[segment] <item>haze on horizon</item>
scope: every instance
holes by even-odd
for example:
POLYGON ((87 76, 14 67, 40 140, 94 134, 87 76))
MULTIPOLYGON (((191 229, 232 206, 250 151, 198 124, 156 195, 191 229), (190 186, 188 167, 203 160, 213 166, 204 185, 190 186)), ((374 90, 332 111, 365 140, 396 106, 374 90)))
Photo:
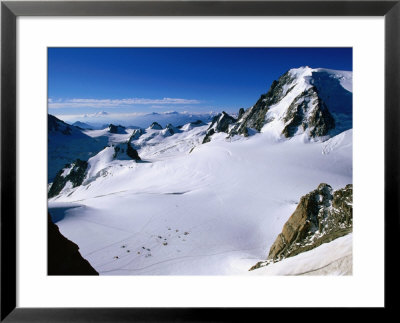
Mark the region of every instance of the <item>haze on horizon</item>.
POLYGON ((288 70, 300 66, 321 67, 338 70, 352 71, 352 48, 347 48, 48 48, 48 112, 67 122, 79 121, 102 124, 113 122, 122 122, 126 125, 133 124, 138 117, 155 112, 161 114, 173 111, 188 114, 206 114, 223 110, 229 113, 236 113, 241 107, 246 109, 254 104, 261 94, 267 92, 272 82, 288 70))

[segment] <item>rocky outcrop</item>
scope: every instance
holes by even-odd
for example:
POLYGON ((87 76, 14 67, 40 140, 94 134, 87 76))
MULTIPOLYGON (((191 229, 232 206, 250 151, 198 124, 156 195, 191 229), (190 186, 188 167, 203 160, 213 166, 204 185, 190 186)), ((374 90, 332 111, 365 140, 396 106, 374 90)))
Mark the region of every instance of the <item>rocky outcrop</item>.
POLYGON ((240 108, 239 110, 237 119, 240 120, 244 114, 245 111, 244 108, 240 108))
POLYGON ((97 271, 91 266, 89 262, 82 257, 79 251, 79 246, 66 238, 61 234, 57 225, 52 222, 50 214, 48 214, 48 275, 99 275, 97 271))
POLYGON ((136 140, 140 138, 140 136, 144 134, 145 133, 143 129, 139 128, 140 129, 135 129, 132 133, 131 138, 130 136, 129 142, 133 141, 131 140, 136 140))
POLYGON ((79 135, 82 137, 87 136, 82 133, 81 132, 82 128, 72 125, 68 124, 65 122, 52 115, 48 114, 48 133, 56 133, 61 134, 67 136, 75 135, 75 136, 79 135))
POLYGON ((161 130, 163 129, 162 127, 159 123, 155 122, 153 122, 150 126, 150 127, 148 128, 157 130, 161 130))
POLYGON ((49 114, 48 117, 48 183, 53 182, 59 170, 67 164, 73 163, 76 159, 85 160, 103 150, 108 143, 108 138, 104 136, 93 138, 86 134, 86 130, 76 126, 68 124, 49 114))
POLYGON ((169 124, 166 125, 165 131, 165 135, 173 135, 178 132, 179 132, 178 128, 174 127, 173 125, 169 123, 169 124))
POLYGON ((206 124, 201 120, 197 120, 193 122, 191 122, 189 123, 193 126, 202 126, 206 124))
POLYGON ((48 132, 55 132, 59 131, 65 134, 69 134, 70 130, 66 130, 69 129, 71 129, 69 125, 68 124, 52 115, 48 114, 48 132))
POLYGON ((114 145, 114 150, 113 159, 126 160, 132 159, 136 161, 140 161, 141 159, 139 155, 137 150, 133 147, 130 141, 127 141, 129 142, 119 144, 115 146, 114 145))
POLYGON ((120 125, 118 125, 110 124, 109 127, 109 133, 118 134, 125 134, 126 132, 126 128, 120 125))
POLYGON ((299 129, 301 127, 302 132, 307 131, 310 137, 314 138, 327 135, 329 131, 335 127, 335 121, 324 102, 319 97, 315 87, 311 87, 295 98, 287 110, 283 118, 285 125, 282 133, 286 138, 293 137, 299 129))
POLYGON ((83 161, 78 159, 71 164, 65 165, 65 168, 61 169, 57 174, 49 190, 48 195, 49 198, 53 197, 59 194, 69 181, 72 187, 76 187, 82 184, 88 165, 87 161, 83 161))
POLYGON ((295 211, 284 225, 282 231, 278 236, 270 249, 267 262, 260 262, 250 269, 255 269, 272 262, 275 262, 315 248, 324 243, 329 242, 337 238, 352 232, 352 226, 353 222, 352 215, 352 185, 350 184, 344 188, 334 191, 328 184, 322 183, 313 191, 302 197, 295 211))
POLYGON ((128 141, 127 145, 127 149, 126 152, 129 157, 136 161, 140 161, 141 159, 136 149, 134 149, 129 141, 128 141))
MULTIPOLYGON (((268 131, 278 139, 283 138, 289 138, 303 134, 312 139, 334 135, 351 128, 352 120, 352 93, 344 89, 341 81, 345 79, 352 79, 351 72, 335 71, 325 72, 320 69, 314 69, 306 66, 295 69, 290 69, 277 80, 273 81, 267 93, 261 95, 255 104, 246 110, 241 108, 237 115, 237 120, 231 124, 226 132, 229 138, 236 135, 248 136, 261 131, 268 131)), ((217 132, 212 123, 203 142, 208 142, 213 133, 217 132)))
POLYGON ((223 132, 228 133, 230 125, 234 124, 237 120, 228 114, 224 111, 223 112, 214 117, 213 116, 212 122, 208 129, 207 130, 205 138, 203 140, 203 144, 208 142, 211 140, 211 136, 216 133, 221 132, 223 132))
POLYGON ((253 106, 245 111, 243 109, 239 110, 239 114, 238 121, 235 125, 230 132, 230 136, 239 134, 241 135, 248 136, 248 128, 251 128, 260 131, 266 122, 266 114, 270 106, 278 102, 287 94, 292 90, 291 86, 295 78, 288 72, 284 74, 277 80, 273 81, 272 85, 267 93, 263 94, 253 106))

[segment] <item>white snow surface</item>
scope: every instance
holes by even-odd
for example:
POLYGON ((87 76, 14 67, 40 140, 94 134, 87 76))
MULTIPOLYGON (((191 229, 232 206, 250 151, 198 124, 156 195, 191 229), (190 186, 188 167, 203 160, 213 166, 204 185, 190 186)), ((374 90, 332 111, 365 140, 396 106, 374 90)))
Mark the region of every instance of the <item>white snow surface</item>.
MULTIPOLYGON (((321 83, 325 84, 324 93, 320 93, 330 108, 334 115, 338 126, 344 128, 340 130, 348 130, 349 126, 349 121, 342 127, 340 125, 339 118, 343 118, 343 110, 346 112, 345 119, 351 119, 351 112, 352 107, 351 102, 346 94, 351 94, 347 92, 352 92, 352 71, 341 71, 319 68, 314 69, 307 66, 289 70, 289 74, 293 77, 293 81, 285 86, 283 90, 283 98, 277 103, 271 106, 268 111, 265 118, 267 122, 260 131, 276 141, 285 139, 282 134, 285 124, 283 119, 289 107, 299 95, 313 86, 317 86, 321 83), (329 88, 332 84, 336 85, 335 81, 340 83, 339 91, 336 86, 329 88), (341 110, 338 114, 336 110, 341 110)), ((309 141, 310 139, 306 130, 304 133, 300 126, 296 135, 300 135, 302 141, 309 141)), ((315 107, 315 104, 309 103, 311 107, 307 114, 310 114, 315 107)), ((321 140, 319 138, 314 140, 321 140)))
POLYGON ((352 275, 352 240, 353 234, 351 233, 327 243, 323 244, 314 249, 269 265, 249 272, 249 275, 352 275))
MULTIPOLYGON (((294 210, 301 196, 313 190, 322 182, 328 183, 336 190, 352 182, 352 130, 347 131, 338 138, 334 137, 325 142, 306 142, 296 139, 277 142, 266 133, 256 134, 247 138, 238 137, 233 140, 225 140, 226 134, 216 134, 211 142, 201 145, 207 126, 193 127, 186 125, 173 135, 168 135, 162 130, 148 130, 137 139, 132 141, 132 146, 139 151, 142 162, 112 159, 113 148, 109 147, 90 159, 88 174, 82 186, 68 189, 68 194, 62 194, 49 200, 50 213, 57 208, 59 214, 57 224, 64 235, 79 245, 81 253, 101 275, 231 275, 248 274, 248 269, 259 261, 265 260, 271 245, 294 210)), ((109 135, 109 143, 120 143, 131 135, 109 135)), ((106 134, 84 131, 90 136, 106 134)))
POLYGON ((87 135, 85 131, 73 126, 65 124, 61 122, 57 122, 60 128, 58 131, 49 131, 48 136, 48 181, 52 182, 58 171, 64 168, 66 164, 70 164, 78 158, 82 160, 86 160, 90 157, 96 154, 107 144, 106 137, 97 136, 94 138, 87 135), (68 125, 70 128, 70 134, 64 134, 63 131, 68 125))
POLYGON ((62 173, 61 176, 64 177, 68 176, 73 168, 74 167, 74 163, 73 163, 68 167, 64 168, 62 173))
POLYGON ((353 92, 353 87, 352 72, 350 71, 342 71, 322 68, 318 68, 313 71, 318 72, 324 72, 330 75, 330 77, 338 79, 340 83, 343 88, 350 92, 353 92))

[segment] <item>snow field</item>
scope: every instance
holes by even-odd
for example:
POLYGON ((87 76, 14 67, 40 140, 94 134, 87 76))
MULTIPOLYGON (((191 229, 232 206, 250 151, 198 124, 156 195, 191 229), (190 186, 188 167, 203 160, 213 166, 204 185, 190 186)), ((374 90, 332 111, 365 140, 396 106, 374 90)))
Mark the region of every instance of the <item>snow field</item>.
POLYGON ((317 248, 311 250, 269 265, 264 267, 259 268, 248 273, 250 275, 352 275, 352 242, 353 234, 351 233, 347 235, 336 239, 328 243, 323 244, 317 248))
MULTIPOLYGON (((197 146, 190 154, 186 151, 169 158, 163 159, 163 152, 169 145, 168 141, 158 141, 147 154, 158 157, 138 164, 132 161, 115 161, 103 164, 98 168, 107 167, 107 172, 90 183, 73 189, 71 193, 49 200, 50 213, 59 203, 81 206, 65 210, 65 217, 57 223, 64 235, 79 245, 82 254, 101 275, 219 275, 246 274, 248 269, 257 262, 266 258, 269 248, 296 206, 301 196, 316 188, 319 183, 326 182, 336 189, 352 182, 352 170, 351 145, 333 144, 328 156, 322 151, 334 138, 323 143, 319 142, 305 144, 295 139, 276 143, 261 133, 248 139, 226 140, 224 134, 219 134, 210 143, 197 146)), ((197 133, 186 137, 186 141, 196 141, 197 133)), ((345 134, 351 138, 352 131, 345 134)), ((92 167, 97 167, 93 159, 92 167)))
POLYGON ((126 134, 110 134, 107 129, 83 131, 89 138, 108 143, 108 147, 90 159, 87 175, 82 185, 76 188, 65 187, 60 195, 49 200, 49 211, 54 213, 61 232, 79 245, 82 256, 102 275, 252 275, 351 274, 351 257, 352 235, 346 236, 299 255, 251 272, 247 270, 258 262, 266 259, 270 247, 295 209, 300 197, 315 189, 321 183, 327 183, 335 190, 352 183, 352 120, 351 109, 352 73, 348 72, 303 67, 289 71, 296 80, 284 87, 285 96, 266 113, 268 121, 258 134, 249 128, 250 137, 235 136, 228 139, 226 133, 215 133, 208 144, 201 144, 209 125, 197 126, 186 124, 172 134, 166 129, 159 130, 148 128, 130 143, 137 150, 142 161, 115 159, 113 146, 127 142, 135 129, 126 128, 126 134), (313 85, 318 89, 318 94, 334 111, 338 135, 331 138, 318 138, 312 141, 307 134, 298 132, 292 139, 282 139, 283 122, 282 118, 295 98, 313 85))

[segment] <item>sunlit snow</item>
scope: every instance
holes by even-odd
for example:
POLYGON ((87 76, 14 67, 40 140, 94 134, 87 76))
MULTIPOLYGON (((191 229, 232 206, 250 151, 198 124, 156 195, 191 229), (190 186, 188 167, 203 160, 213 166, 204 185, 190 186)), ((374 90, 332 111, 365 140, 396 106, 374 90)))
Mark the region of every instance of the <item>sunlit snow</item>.
MULTIPOLYGON (((197 126, 186 124, 172 135, 164 130, 148 129, 130 141, 143 161, 114 159, 114 145, 126 143, 135 129, 127 129, 127 134, 110 134, 105 130, 84 130, 85 135, 94 138, 105 138, 108 146, 88 160, 89 167, 83 184, 75 188, 69 187, 59 195, 49 200, 49 209, 63 234, 79 245, 80 252, 101 275, 213 275, 300 274, 322 269, 339 259, 349 255, 351 248, 351 236, 341 238, 308 252, 264 268, 249 272, 249 268, 267 257, 269 249, 287 220, 295 209, 300 197, 315 189, 321 182, 328 183, 334 189, 339 189, 352 182, 352 129, 345 131, 325 141, 310 142, 299 136, 286 140, 277 140, 282 114, 293 99, 310 85, 305 77, 312 74, 310 67, 293 71, 299 81, 286 97, 270 109, 266 117, 275 120, 265 125, 261 132, 248 137, 236 136, 227 140, 225 133, 216 133, 210 143, 201 144, 209 124, 197 126), (311 261, 312 255, 318 258, 324 258, 324 251, 328 250, 333 256, 311 261), (344 246, 343 253, 337 254, 332 251, 337 245, 344 246)), ((347 89, 352 88, 347 82, 346 73, 340 83, 347 89)), ((324 273, 344 274, 344 271, 333 271, 324 273)))

